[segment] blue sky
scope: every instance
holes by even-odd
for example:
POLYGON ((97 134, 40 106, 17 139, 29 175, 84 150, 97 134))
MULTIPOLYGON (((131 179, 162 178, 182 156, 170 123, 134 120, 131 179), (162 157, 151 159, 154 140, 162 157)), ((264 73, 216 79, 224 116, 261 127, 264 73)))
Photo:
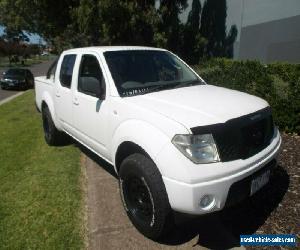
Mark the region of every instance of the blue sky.
MULTIPOLYGON (((30 40, 30 43, 37 44, 41 42, 42 44, 43 44, 47 43, 37 34, 30 34, 25 32, 28 36, 30 40), (40 40, 41 38, 41 41, 40 40)), ((2 36, 4 32, 4 27, 2 26, 0 26, 0 36, 2 36)))

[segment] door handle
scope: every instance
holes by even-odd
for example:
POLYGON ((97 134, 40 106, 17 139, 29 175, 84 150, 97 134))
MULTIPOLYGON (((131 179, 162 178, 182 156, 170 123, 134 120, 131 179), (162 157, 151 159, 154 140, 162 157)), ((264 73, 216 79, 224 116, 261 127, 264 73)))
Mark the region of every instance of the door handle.
POLYGON ((78 100, 79 99, 75 98, 74 97, 73 104, 78 106, 79 104, 78 100))

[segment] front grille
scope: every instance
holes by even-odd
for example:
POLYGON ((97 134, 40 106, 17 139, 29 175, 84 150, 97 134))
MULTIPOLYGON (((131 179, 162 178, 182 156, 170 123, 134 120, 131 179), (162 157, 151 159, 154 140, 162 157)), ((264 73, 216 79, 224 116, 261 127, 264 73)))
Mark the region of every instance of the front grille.
POLYGON ((194 134, 212 133, 218 148, 221 160, 224 162, 240 159, 246 159, 256 154, 269 145, 274 133, 274 126, 270 108, 266 108, 254 113, 230 120, 225 123, 198 127, 191 129, 194 134))

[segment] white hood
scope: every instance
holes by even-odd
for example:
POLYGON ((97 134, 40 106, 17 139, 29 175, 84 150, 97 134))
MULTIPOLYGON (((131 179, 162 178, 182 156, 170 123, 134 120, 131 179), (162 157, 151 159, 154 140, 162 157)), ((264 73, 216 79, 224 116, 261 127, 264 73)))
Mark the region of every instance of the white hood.
POLYGON ((210 85, 200 85, 196 86, 180 88, 162 91, 126 98, 131 103, 159 113, 169 118, 182 124, 188 128, 226 122, 227 120, 248 114, 264 108, 268 106, 268 103, 262 99, 242 92, 214 86, 210 85))

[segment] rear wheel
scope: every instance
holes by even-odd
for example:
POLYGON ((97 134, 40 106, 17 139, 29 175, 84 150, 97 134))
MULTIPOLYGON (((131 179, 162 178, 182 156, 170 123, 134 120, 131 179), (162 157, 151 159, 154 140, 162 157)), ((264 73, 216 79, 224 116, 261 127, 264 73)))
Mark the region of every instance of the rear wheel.
POLYGON ((61 132, 57 130, 51 116, 51 114, 48 107, 47 106, 42 109, 42 116, 44 132, 45 141, 46 141, 48 145, 52 146, 61 144, 62 139, 65 135, 61 132))
POLYGON ((161 175, 154 162, 149 158, 141 154, 133 154, 128 157, 122 162, 119 173, 119 182, 122 201, 125 209, 129 218, 135 227, 144 235, 149 238, 156 240, 160 238, 169 231, 173 222, 173 214, 168 199, 164 184, 161 175))

